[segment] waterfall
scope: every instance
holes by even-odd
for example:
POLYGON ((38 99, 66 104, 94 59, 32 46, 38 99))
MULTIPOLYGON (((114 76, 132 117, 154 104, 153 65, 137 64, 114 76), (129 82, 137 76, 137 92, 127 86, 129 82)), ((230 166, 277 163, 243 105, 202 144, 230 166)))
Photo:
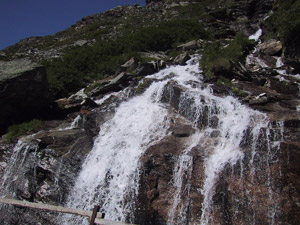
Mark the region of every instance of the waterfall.
MULTIPOLYGON (((177 117, 190 125, 193 132, 186 137, 176 137, 182 145, 179 152, 170 153, 172 161, 166 171, 171 171, 167 182, 168 193, 164 193, 168 199, 159 199, 165 205, 164 212, 159 215, 163 220, 162 224, 175 225, 196 224, 203 225, 224 223, 225 224, 256 224, 256 220, 268 224, 276 224, 281 215, 280 194, 280 186, 276 185, 279 176, 283 175, 279 157, 281 153, 280 146, 284 136, 283 122, 270 122, 265 114, 251 109, 231 96, 220 96, 213 93, 213 88, 202 81, 202 72, 199 66, 199 56, 195 56, 184 65, 170 66, 163 70, 147 77, 152 83, 142 94, 129 95, 127 90, 105 96, 96 103, 101 106, 111 97, 123 100, 109 117, 101 126, 92 149, 84 160, 79 174, 64 203, 67 207, 90 210, 96 205, 100 205, 100 211, 104 213, 106 219, 127 222, 135 222, 145 202, 139 202, 142 189, 144 168, 143 157, 149 157, 147 150, 161 143, 173 135, 171 131, 177 117)), ((44 168, 41 149, 39 149, 39 141, 32 136, 19 140, 13 151, 1 181, 1 196, 6 197, 30 199, 29 185, 37 179, 38 167, 44 168)), ((48 169, 53 175, 53 184, 59 191, 61 173, 65 173, 64 158, 50 160, 54 167, 48 169)), ((88 219, 70 215, 62 215, 56 224, 88 224, 88 219)), ((81 116, 77 116, 69 127, 62 130, 67 131, 77 126, 81 116)), ((58 196, 60 201, 65 192, 58 196)), ((145 220, 143 224, 149 224, 145 220)))
MULTIPOLYGON (((240 147, 241 143, 244 139, 247 131, 251 130, 253 156, 257 143, 262 128, 268 127, 268 121, 266 116, 262 113, 252 110, 246 106, 241 104, 238 100, 230 96, 226 97, 214 96, 210 88, 202 89, 200 83, 196 89, 190 81, 195 81, 199 82, 199 75, 200 71, 197 64, 182 67, 178 66, 169 71, 178 76, 171 78, 178 84, 185 88, 179 99, 179 112, 189 118, 192 122, 197 130, 193 136, 189 146, 185 149, 175 165, 174 170, 173 184, 175 188, 175 192, 173 195, 173 202, 168 215, 168 224, 184 224, 188 221, 186 213, 188 206, 189 181, 193 167, 193 159, 189 152, 193 149, 206 149, 206 156, 204 165, 205 173, 205 177, 203 186, 199 193, 203 195, 202 212, 200 218, 194 220, 196 224, 213 224, 212 217, 213 208, 212 199, 215 193, 215 186, 220 174, 227 165, 234 166, 238 161, 243 159, 244 155, 243 151, 240 147), (197 123, 199 126, 199 121, 208 125, 201 129, 197 129, 197 123), (193 109, 188 112, 187 108, 193 109)), ((157 78, 160 76, 153 76, 157 78)))
MULTIPOLYGON (((29 144, 27 143, 25 138, 21 138, 15 146, 14 148, 8 164, 0 183, 0 193, 1 197, 15 197, 16 192, 15 191, 15 182, 20 182, 19 178, 24 176, 25 171, 24 169, 25 165, 25 161, 27 160, 29 153, 33 151, 36 152, 37 148, 37 145, 33 144, 29 144)), ((27 185, 26 183, 22 185, 27 185)))
MULTIPOLYGON (((272 187, 272 171, 271 167, 274 163, 272 156, 274 149, 279 148, 282 137, 282 131, 277 132, 277 136, 270 132, 274 129, 270 124, 266 115, 241 104, 238 100, 230 96, 222 97, 214 95, 211 87, 203 85, 201 71, 198 63, 199 57, 195 56, 184 66, 171 66, 155 74, 147 77, 154 81, 143 94, 135 96, 121 103, 116 110, 114 116, 103 124, 95 141, 93 149, 86 158, 75 184, 68 197, 67 206, 75 208, 90 210, 95 205, 100 205, 100 211, 105 213, 107 219, 134 222, 135 201, 139 192, 139 184, 142 167, 140 159, 148 148, 170 134, 168 130, 169 122, 168 106, 162 102, 163 95, 167 93, 172 98, 174 91, 169 84, 174 83, 180 87, 182 91, 178 99, 178 113, 187 118, 195 129, 195 133, 186 142, 185 147, 174 164, 172 184, 174 192, 169 195, 169 206, 166 220, 166 224, 218 224, 220 219, 215 216, 218 210, 215 206, 215 199, 224 171, 232 171, 228 179, 238 180, 237 192, 240 188, 246 195, 250 193, 250 189, 243 190, 242 180, 246 177, 255 185, 259 171, 263 164, 268 165, 265 171, 267 183, 265 185, 268 190, 269 202, 266 209, 268 220, 271 224, 275 224, 275 219, 280 210, 272 200, 277 193, 272 187), (203 158, 203 176, 202 187, 197 189, 197 194, 202 197, 201 210, 196 215, 191 215, 190 211, 192 198, 190 196, 193 178, 194 163, 193 152, 202 152, 203 158), (268 153, 262 156, 262 149, 266 149, 268 153)), ((247 196, 248 200, 242 204, 247 205, 250 201, 251 218, 243 218, 250 224, 255 224, 256 216, 255 207, 259 204, 258 197, 247 196)), ((63 224, 88 224, 85 220, 72 216, 63 216, 63 224)), ((233 211, 232 220, 240 221, 239 203, 231 205, 233 211)), ((231 190, 227 197, 234 202, 239 202, 243 201, 240 196, 234 196, 235 190, 231 190)), ((102 104, 103 100, 99 100, 97 104, 102 104)))
MULTIPOLYGON (((166 131, 168 127, 167 112, 166 108, 159 102, 161 97, 162 91, 166 81, 154 82, 142 95, 141 95, 122 103, 117 109, 113 118, 109 120, 101 126, 101 130, 95 142, 93 149, 86 159, 82 167, 82 170, 68 199, 68 206, 90 210, 91 206, 100 204, 102 212, 106 213, 106 219, 125 221, 134 209, 134 201, 132 201, 136 195, 138 190, 139 174, 139 158, 148 147, 166 135, 166 131)), ((84 224, 85 221, 71 217, 64 217, 64 224, 84 224)))

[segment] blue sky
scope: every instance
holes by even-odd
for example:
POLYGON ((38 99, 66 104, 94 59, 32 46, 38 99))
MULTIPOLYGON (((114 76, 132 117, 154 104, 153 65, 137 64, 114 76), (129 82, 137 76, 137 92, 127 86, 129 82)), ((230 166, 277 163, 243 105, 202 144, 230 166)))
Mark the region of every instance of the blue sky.
POLYGON ((145 6, 145 0, 0 0, 0 49, 3 49, 8 46, 15 44, 20 40, 32 36, 42 36, 55 34, 56 32, 64 30, 74 24, 82 18, 93 14, 103 12, 120 5, 132 5, 136 3, 145 6))

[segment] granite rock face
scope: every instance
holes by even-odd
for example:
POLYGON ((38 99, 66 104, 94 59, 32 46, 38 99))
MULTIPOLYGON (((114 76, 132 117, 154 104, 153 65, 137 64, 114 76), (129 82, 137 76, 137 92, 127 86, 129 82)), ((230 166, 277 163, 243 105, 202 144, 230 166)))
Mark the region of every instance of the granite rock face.
POLYGON ((0 115, 1 119, 0 124, 0 134, 4 132, 9 125, 38 117, 43 114, 45 114, 49 104, 48 87, 46 71, 44 67, 38 64, 34 63, 27 59, 17 59, 9 62, 1 61, 0 64, 0 100, 1 110, 0 115))

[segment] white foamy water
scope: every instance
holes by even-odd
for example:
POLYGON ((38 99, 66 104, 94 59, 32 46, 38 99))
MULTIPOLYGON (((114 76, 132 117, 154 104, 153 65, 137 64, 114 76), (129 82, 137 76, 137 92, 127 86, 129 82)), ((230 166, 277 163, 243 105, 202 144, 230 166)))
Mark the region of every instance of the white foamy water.
MULTIPOLYGON (((106 219, 125 221, 125 220, 134 210, 134 198, 138 191, 139 173, 139 159, 143 152, 148 148, 150 144, 154 143, 166 135, 166 131, 168 127, 167 111, 159 102, 164 85, 167 81, 155 82, 147 89, 145 93, 122 103, 117 109, 113 118, 102 125, 101 130, 95 142, 93 149, 86 159, 82 167, 82 169, 69 198, 67 206, 89 210, 95 205, 101 204, 101 211, 106 213, 106 219)), ((86 224, 86 221, 78 220, 72 217, 64 218, 66 224, 86 224)))
POLYGON ((180 224, 184 224, 187 218, 187 213, 189 205, 189 195, 191 186, 190 181, 192 176, 193 164, 193 157, 189 154, 192 149, 197 145, 200 138, 201 134, 198 130, 191 138, 190 143, 186 148, 183 153, 179 158, 174 168, 173 183, 175 187, 175 191, 173 194, 173 201, 172 206, 168 213, 168 218, 167 225, 180 224), (183 196, 187 196, 187 200, 183 200, 183 196))
MULTIPOLYGON (((226 99, 230 102, 224 102, 223 106, 224 108, 218 116, 220 120, 218 127, 220 134, 218 142, 214 148, 212 154, 208 156, 205 161, 205 182, 202 191, 204 198, 202 205, 202 213, 200 221, 200 224, 212 224, 212 212, 213 210, 212 199, 215 193, 215 185, 220 173, 221 173, 226 165, 234 166, 239 160, 243 158, 243 153, 239 147, 248 128, 252 127, 253 139, 257 141, 260 129, 267 125, 266 117, 260 113, 249 109, 233 99, 226 99)), ((256 142, 252 143, 255 147, 256 142)))
MULTIPOLYGON (((239 148, 247 131, 252 133, 252 162, 255 156, 256 145, 260 131, 268 125, 266 116, 243 105, 237 100, 230 96, 224 98, 213 95, 211 88, 203 88, 201 72, 199 68, 198 58, 194 58, 185 66, 173 66, 147 77, 157 79, 143 94, 130 99, 120 104, 112 118, 103 124, 91 152, 86 159, 79 175, 68 199, 67 207, 90 210, 95 205, 101 205, 101 211, 105 213, 107 219, 122 221, 133 221, 135 208, 134 200, 138 192, 140 158, 147 148, 167 135, 168 123, 167 110, 160 101, 164 87, 169 81, 176 82, 183 90, 180 96, 178 112, 189 118, 196 131, 190 138, 190 142, 186 146, 174 167, 174 176, 172 180, 175 192, 171 196, 171 206, 168 213, 167 224, 185 224, 187 216, 186 212, 189 206, 189 195, 190 187, 189 180, 192 176, 193 164, 192 150, 201 151, 205 148, 204 169, 205 177, 199 195, 203 195, 202 212, 195 224, 212 224, 213 218, 213 199, 216 189, 216 184, 220 174, 227 165, 233 166, 244 157, 244 152, 239 148), (207 124, 202 126, 199 121, 207 124), (217 121, 212 119, 217 117, 217 121)), ((63 224, 87 224, 87 221, 70 216, 66 216, 63 224)))
MULTIPOLYGON (((13 152, 8 163, 3 176, 1 179, 0 188, 0 196, 3 197, 15 197, 16 195, 16 188, 14 184, 16 182, 18 182, 19 178, 24 176, 25 171, 24 169, 24 165, 30 151, 36 151, 38 147, 36 145, 27 143, 26 140, 27 137, 23 137, 25 138, 20 139, 13 149, 13 152)), ((28 138, 32 137, 34 135, 29 135, 28 138)))
POLYGON ((281 57, 277 57, 276 60, 276 68, 279 68, 283 66, 284 64, 281 57))
POLYGON ((95 100, 95 103, 99 105, 103 104, 104 102, 112 96, 115 96, 117 94, 115 93, 110 93, 112 94, 108 94, 99 99, 95 100))
POLYGON ((262 29, 261 28, 257 30, 254 34, 249 36, 249 40, 253 40, 258 41, 262 34, 262 29))
MULTIPOLYGON (((215 184, 226 165, 233 166, 245 156, 239 147, 248 128, 252 133, 253 150, 255 148, 261 128, 265 127, 268 125, 266 116, 243 105, 237 100, 230 96, 223 98, 214 96, 209 88, 202 89, 199 66, 197 63, 189 66, 178 66, 170 68, 163 73, 171 72, 175 75, 172 79, 182 86, 185 91, 181 95, 179 101, 179 112, 185 113, 187 101, 189 104, 189 108, 193 109, 193 115, 186 114, 192 121, 195 126, 199 120, 206 122, 208 126, 201 130, 195 127, 197 131, 192 137, 190 143, 179 158, 174 168, 173 184, 175 188, 175 192, 173 195, 173 202, 168 214, 168 224, 183 224, 187 221, 185 213, 189 207, 187 198, 190 186, 187 181, 190 177, 193 169, 193 157, 189 154, 192 149, 198 146, 199 150, 206 149, 205 170, 205 178, 203 187, 199 194, 204 195, 204 200, 202 204, 202 214, 198 224, 212 224, 212 209, 213 211, 212 199, 215 193, 215 184), (217 124, 213 125, 212 118, 217 116, 218 120, 217 124), (220 134, 213 140, 211 138, 216 131, 220 134), (207 109, 207 118, 202 118, 205 113, 207 109), (198 86, 191 81, 198 82, 198 86)), ((161 73, 154 77, 160 79, 159 75, 164 75, 161 73)))

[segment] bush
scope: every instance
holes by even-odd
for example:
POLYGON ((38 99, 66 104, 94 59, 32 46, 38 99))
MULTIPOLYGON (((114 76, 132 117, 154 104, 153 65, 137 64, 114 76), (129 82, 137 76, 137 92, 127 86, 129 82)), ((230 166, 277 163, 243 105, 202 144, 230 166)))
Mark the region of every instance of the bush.
POLYGON ((35 119, 33 121, 27 122, 21 124, 15 125, 10 126, 7 131, 6 138, 8 142, 12 142, 13 140, 14 139, 23 135, 36 131, 42 127, 43 126, 43 122, 39 120, 35 119))
POLYGON ((250 49, 253 44, 253 41, 250 41, 246 35, 240 33, 225 47, 223 47, 220 42, 217 41, 212 43, 207 44, 204 49, 201 60, 200 61, 200 65, 204 71, 208 76, 208 77, 219 74, 222 72, 228 72, 232 69, 232 65, 239 62, 243 62, 250 49))

